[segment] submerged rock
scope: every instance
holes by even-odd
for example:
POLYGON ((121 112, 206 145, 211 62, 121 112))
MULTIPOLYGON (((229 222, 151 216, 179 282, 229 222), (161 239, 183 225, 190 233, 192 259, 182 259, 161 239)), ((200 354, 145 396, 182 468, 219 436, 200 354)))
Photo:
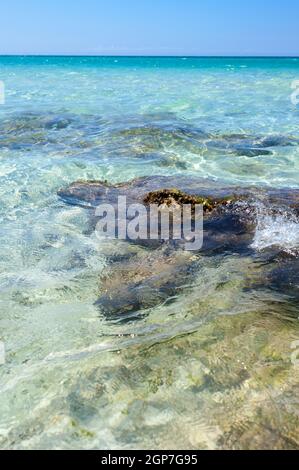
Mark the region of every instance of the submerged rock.
POLYGON ((291 256, 285 259, 278 259, 274 269, 269 273, 269 284, 272 289, 284 292, 285 294, 289 296, 293 299, 299 301, 299 259, 295 258, 294 260, 291 256))
POLYGON ((240 148, 238 147, 232 152, 238 156, 254 157, 263 156, 268 156, 273 155, 273 152, 272 151, 260 148, 240 148))
MULTIPOLYGON (((140 312, 176 298, 178 292, 192 283, 198 264, 198 256, 225 255, 229 253, 241 256, 247 256, 255 253, 252 246, 256 225, 256 219, 261 203, 271 213, 275 214, 281 210, 294 212, 299 200, 299 190, 290 190, 222 187, 211 181, 194 178, 154 177, 136 178, 126 183, 110 184, 106 181, 78 181, 59 191, 59 195, 65 202, 93 209, 102 203, 108 203, 117 208, 118 196, 127 196, 127 204, 141 203, 146 206, 157 204, 161 209, 176 206, 202 204, 204 209, 203 232, 203 245, 199 251, 185 252, 183 243, 179 240, 134 240, 136 246, 140 245, 137 256, 122 257, 121 261, 112 262, 108 267, 107 271, 100 281, 100 296, 97 304, 103 313, 110 318, 120 315, 124 318, 130 318, 135 315, 139 316, 140 312)), ((274 284, 283 290, 285 286, 279 279, 280 275, 273 263, 273 276, 266 275, 263 283, 274 284)), ((95 224, 98 219, 93 215, 95 224)))
POLYGON ((113 318, 117 315, 121 315, 123 319, 132 319, 132 314, 154 307, 167 301, 174 301, 182 288, 188 281, 192 283, 192 275, 196 267, 196 258, 191 253, 180 251, 171 251, 162 248, 148 252, 141 252, 125 263, 114 263, 100 279, 101 295, 99 299, 96 303, 107 317, 113 318))
POLYGON ((201 201, 215 200, 216 201, 233 198, 235 201, 239 199, 249 198, 254 192, 254 188, 249 189, 236 187, 234 188, 222 186, 210 180, 184 176, 176 177, 151 176, 138 178, 122 183, 111 184, 106 181, 95 181, 91 180, 87 181, 80 180, 73 183, 66 188, 62 188, 58 193, 59 197, 69 204, 79 205, 94 208, 99 204, 105 202, 109 202, 113 204, 117 201, 118 196, 126 195, 128 203, 137 202, 141 203, 147 200, 150 202, 150 198, 157 196, 159 199, 159 192, 163 195, 162 191, 173 191, 173 195, 177 198, 183 197, 183 192, 188 200, 201 201), (164 188, 174 188, 169 190, 164 188))
POLYGON ((142 159, 146 161, 152 160, 154 165, 168 167, 187 169, 188 163, 182 155, 188 153, 195 155, 205 155, 208 150, 211 155, 218 155, 256 157, 272 155, 272 150, 280 147, 295 146, 299 144, 299 138, 293 135, 285 135, 273 134, 265 135, 231 132, 225 133, 199 128, 191 122, 179 118, 174 113, 165 113, 128 116, 125 121, 116 118, 112 121, 107 122, 100 116, 96 114, 74 114, 62 109, 57 112, 36 113, 30 112, 11 114, 0 122, 0 148, 22 149, 27 146, 29 150, 39 145, 44 151, 51 150, 61 151, 65 156, 69 155, 69 149, 77 153, 85 159, 92 158, 101 159, 103 155, 112 158, 142 159))

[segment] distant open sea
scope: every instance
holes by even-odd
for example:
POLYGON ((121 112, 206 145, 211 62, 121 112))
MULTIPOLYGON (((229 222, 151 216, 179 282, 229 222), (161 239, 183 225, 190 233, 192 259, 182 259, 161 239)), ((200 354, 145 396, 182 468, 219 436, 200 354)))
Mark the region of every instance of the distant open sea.
POLYGON ((0 339, 5 344, 6 362, 0 368, 0 448, 123 448, 197 449, 274 447, 298 449, 298 365, 292 363, 293 344, 299 339, 298 304, 298 276, 292 274, 292 292, 282 292, 263 284, 263 264, 258 251, 271 246, 273 238, 296 263, 290 270, 298 274, 299 227, 297 218, 270 218, 258 224, 251 255, 215 254, 204 259, 191 286, 179 292, 174 301, 159 305, 130 322, 108 321, 95 304, 99 294, 101 276, 114 252, 103 251, 89 227, 89 213, 83 208, 65 204, 57 195, 58 190, 77 180, 105 180, 116 183, 151 175, 203 178, 220 186, 270 188, 299 188, 299 105, 292 103, 292 83, 299 78, 299 58, 93 57, 0 56, 0 80, 5 84, 5 103, 0 108, 0 339))

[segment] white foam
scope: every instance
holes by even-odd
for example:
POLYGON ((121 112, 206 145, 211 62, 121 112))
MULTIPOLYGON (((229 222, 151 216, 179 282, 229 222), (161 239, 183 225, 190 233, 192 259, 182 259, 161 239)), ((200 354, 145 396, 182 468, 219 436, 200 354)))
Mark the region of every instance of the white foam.
POLYGON ((299 253, 299 221, 293 214, 287 213, 273 215, 265 212, 265 208, 258 210, 257 217, 257 225, 252 247, 257 250, 262 250, 276 245, 285 251, 292 253, 299 253))

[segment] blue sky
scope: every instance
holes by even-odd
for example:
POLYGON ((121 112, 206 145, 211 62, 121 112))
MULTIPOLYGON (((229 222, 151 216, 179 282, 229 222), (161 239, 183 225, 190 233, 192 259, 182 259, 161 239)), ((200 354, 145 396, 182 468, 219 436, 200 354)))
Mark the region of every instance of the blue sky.
POLYGON ((27 54, 130 55, 299 55, 299 0, 109 0, 4 0, 0 6, 1 23, 0 30, 0 54, 27 54))

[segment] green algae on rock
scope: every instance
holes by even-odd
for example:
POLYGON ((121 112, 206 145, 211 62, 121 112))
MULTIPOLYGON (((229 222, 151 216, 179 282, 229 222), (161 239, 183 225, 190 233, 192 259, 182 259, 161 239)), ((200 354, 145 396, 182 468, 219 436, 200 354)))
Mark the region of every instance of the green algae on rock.
POLYGON ((198 205, 202 205, 204 212, 210 212, 217 207, 221 205, 227 205, 236 200, 236 196, 229 197, 221 199, 214 199, 207 197, 196 195, 189 194, 182 191, 176 188, 170 189, 163 189, 151 192, 146 195, 143 201, 146 205, 153 204, 157 204, 158 206, 167 205, 165 206, 179 205, 181 206, 185 204, 188 204, 192 206, 198 205))

